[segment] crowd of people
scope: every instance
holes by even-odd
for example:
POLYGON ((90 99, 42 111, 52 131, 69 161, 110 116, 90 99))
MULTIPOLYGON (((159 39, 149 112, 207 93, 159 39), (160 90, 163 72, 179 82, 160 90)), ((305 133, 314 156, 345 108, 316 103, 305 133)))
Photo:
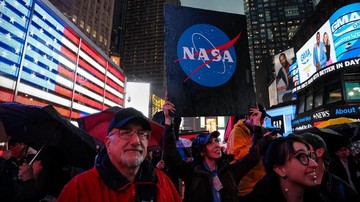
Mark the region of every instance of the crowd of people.
POLYGON ((150 121, 140 112, 133 108, 125 108, 115 113, 107 132, 103 147, 99 149, 92 168, 72 176, 64 155, 60 149, 52 146, 45 147, 30 163, 27 159, 27 145, 14 137, 8 141, 9 156, 0 158, 0 196, 2 201, 100 201, 167 201, 171 202, 182 201, 230 202, 235 201, 280 201, 295 202, 316 201, 333 202, 331 201, 350 202, 359 201, 360 181, 360 167, 352 157, 348 145, 344 144, 339 145, 335 158, 330 157, 325 141, 319 135, 311 133, 291 134, 285 137, 273 134, 263 127, 264 120, 268 115, 262 105, 257 105, 249 109, 249 114, 235 124, 227 141, 227 149, 220 148, 219 131, 198 134, 191 142, 191 158, 184 158, 176 146, 177 139, 174 130, 171 114, 176 110, 174 104, 166 100, 163 107, 164 127, 161 156, 153 157, 153 151, 148 151, 148 143, 151 132, 150 121), (185 190, 183 195, 179 188, 179 183, 174 182, 173 177, 184 182, 185 190), (171 176, 167 169, 171 166, 171 176))

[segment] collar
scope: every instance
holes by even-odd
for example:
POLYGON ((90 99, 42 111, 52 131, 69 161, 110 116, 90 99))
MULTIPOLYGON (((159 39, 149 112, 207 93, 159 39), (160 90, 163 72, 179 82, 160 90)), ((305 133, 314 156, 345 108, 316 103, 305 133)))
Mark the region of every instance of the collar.
MULTIPOLYGON (((116 169, 111 162, 109 158, 107 153, 106 148, 102 148, 99 152, 95 162, 95 166, 102 180, 104 180, 105 184, 112 189, 117 190, 124 188, 132 183, 116 169)), ((154 172, 154 168, 146 159, 140 166, 139 170, 135 178, 135 184, 155 184, 158 180, 154 172)))

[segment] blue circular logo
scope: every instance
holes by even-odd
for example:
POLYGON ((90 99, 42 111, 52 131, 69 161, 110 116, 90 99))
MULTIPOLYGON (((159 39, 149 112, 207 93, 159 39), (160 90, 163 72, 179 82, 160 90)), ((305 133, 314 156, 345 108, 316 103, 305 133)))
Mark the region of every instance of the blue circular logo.
POLYGON ((185 82, 190 79, 199 84, 204 86, 211 87, 219 86, 227 82, 233 75, 237 64, 236 57, 236 53, 233 44, 235 43, 239 36, 230 41, 226 34, 216 27, 206 24, 198 24, 192 26, 185 30, 178 41, 177 50, 177 54, 178 58, 176 62, 179 62, 181 67, 188 77, 183 81, 185 82))

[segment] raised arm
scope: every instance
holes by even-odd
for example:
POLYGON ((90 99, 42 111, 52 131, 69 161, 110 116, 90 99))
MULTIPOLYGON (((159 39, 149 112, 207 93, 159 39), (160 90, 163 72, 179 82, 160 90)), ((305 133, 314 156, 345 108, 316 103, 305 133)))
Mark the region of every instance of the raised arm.
POLYGON ((172 166, 172 168, 176 175, 180 178, 184 180, 186 178, 190 176, 190 168, 185 161, 184 162, 176 147, 176 142, 174 134, 172 133, 171 118, 169 115, 169 112, 174 112, 175 110, 174 106, 171 102, 167 101, 166 101, 163 107, 163 109, 165 120, 165 128, 163 136, 163 149, 165 161, 168 165, 172 166))

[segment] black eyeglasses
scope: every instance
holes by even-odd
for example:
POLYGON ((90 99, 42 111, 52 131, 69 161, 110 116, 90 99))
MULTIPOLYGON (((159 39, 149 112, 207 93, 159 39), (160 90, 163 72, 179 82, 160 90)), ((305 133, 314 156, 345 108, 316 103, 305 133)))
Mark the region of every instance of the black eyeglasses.
POLYGON ((114 135, 112 134, 117 134, 121 139, 128 140, 136 133, 140 140, 148 140, 151 133, 151 131, 142 130, 138 131, 134 131, 128 130, 119 129, 114 132, 109 134, 109 136, 114 135))
POLYGON ((314 160, 316 162, 318 162, 318 159, 315 153, 316 152, 310 152, 309 154, 303 153, 298 153, 295 155, 293 156, 298 159, 302 165, 307 166, 309 164, 310 158, 314 160))

